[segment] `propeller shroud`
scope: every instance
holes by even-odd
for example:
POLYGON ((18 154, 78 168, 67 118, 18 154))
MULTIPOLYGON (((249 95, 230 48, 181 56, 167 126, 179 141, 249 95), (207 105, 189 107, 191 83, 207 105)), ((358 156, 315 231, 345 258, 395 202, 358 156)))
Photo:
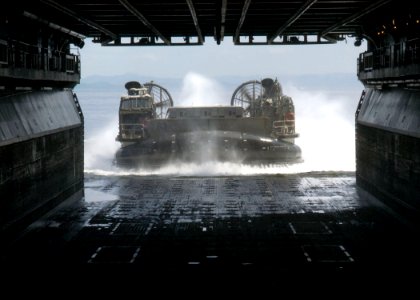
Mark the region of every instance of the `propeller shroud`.
POLYGON ((246 116, 251 116, 255 115, 255 111, 257 108, 258 99, 262 99, 261 98, 264 92, 264 88, 261 81, 256 80, 252 80, 243 83, 235 90, 232 96, 231 101, 231 106, 239 106, 243 108, 246 116))
POLYGON ((159 118, 165 118, 167 113, 168 108, 173 106, 173 100, 168 90, 161 86, 151 81, 151 82, 144 83, 144 87, 148 88, 148 92, 153 98, 154 104, 156 112, 156 117, 159 118))

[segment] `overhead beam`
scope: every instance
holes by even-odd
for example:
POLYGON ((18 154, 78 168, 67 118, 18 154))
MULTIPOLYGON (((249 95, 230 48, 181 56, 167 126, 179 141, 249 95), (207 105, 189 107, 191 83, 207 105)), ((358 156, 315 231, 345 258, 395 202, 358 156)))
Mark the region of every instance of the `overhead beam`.
POLYGON ((251 0, 246 0, 242 9, 242 11, 240 19, 237 27, 235 33, 234 40, 233 38, 234 44, 235 44, 239 42, 239 38, 240 32, 247 14, 248 9, 251 2, 251 0))
MULTIPOLYGON (((333 41, 329 41, 327 40, 325 41, 317 41, 297 42, 272 42, 270 45, 309 45, 328 44, 334 44, 337 42, 333 41)), ((235 44, 239 46, 252 46, 265 45, 269 45, 267 42, 251 42, 253 43, 245 42, 239 42, 235 44)))
POLYGON ((218 0, 214 2, 216 7, 215 8, 216 14, 215 12, 215 16, 214 37, 218 45, 219 44, 220 44, 222 40, 223 42, 225 31, 226 9, 227 5, 227 0, 218 0))
POLYGON ((220 40, 223 41, 225 32, 225 22, 226 18, 227 4, 227 0, 222 0, 221 11, 220 31, 220 40))
MULTIPOLYGON (((338 36, 329 35, 325 35, 323 36, 322 37, 322 38, 329 41, 333 43, 335 43, 341 38, 338 36)), ((321 36, 318 37, 321 38, 321 36)))
POLYGON ((324 36, 328 34, 338 28, 354 21, 380 7, 391 1, 392 0, 379 0, 360 11, 352 15, 333 25, 322 31, 320 35, 323 37, 324 36))
POLYGON ((83 41, 86 37, 86 36, 71 30, 65 27, 61 26, 49 21, 29 12, 25 11, 23 11, 23 16, 41 23, 55 30, 57 30, 64 33, 79 39, 83 41))
POLYGON ((148 28, 166 44, 169 45, 171 44, 170 40, 168 39, 164 36, 136 9, 129 1, 125 0, 119 0, 120 3, 129 11, 134 15, 148 28))
POLYGON ((199 27, 197 15, 195 10, 194 5, 192 2, 192 0, 186 0, 187 4, 188 4, 191 15, 193 19, 194 24, 197 32, 198 40, 200 44, 203 44, 204 40, 202 35, 200 27, 199 27))
POLYGON ((267 40, 268 44, 271 44, 274 40, 277 37, 284 32, 284 30, 290 26, 308 10, 313 4, 317 2, 317 0, 309 0, 301 6, 273 35, 269 36, 267 40))
POLYGON ((94 29, 99 31, 115 40, 119 37, 117 35, 109 30, 98 24, 97 23, 90 20, 81 16, 77 13, 58 3, 52 0, 41 0, 41 2, 42 2, 67 15, 68 15, 82 23, 94 29))

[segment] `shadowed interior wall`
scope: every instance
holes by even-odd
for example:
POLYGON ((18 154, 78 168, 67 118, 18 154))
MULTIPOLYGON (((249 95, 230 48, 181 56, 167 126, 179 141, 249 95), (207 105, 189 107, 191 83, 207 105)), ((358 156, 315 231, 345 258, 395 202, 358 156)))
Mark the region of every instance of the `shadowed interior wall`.
POLYGON ((356 121, 356 143, 357 183, 376 196, 390 204, 408 208, 412 211, 420 212, 420 91, 415 89, 392 88, 379 90, 371 88, 367 90, 356 121))
POLYGON ((80 109, 74 100, 72 90, 61 90, 57 91, 33 91, 14 94, 0 98, 0 221, 1 231, 5 231, 26 223, 49 209, 70 195, 80 190, 83 185, 83 119, 80 109))

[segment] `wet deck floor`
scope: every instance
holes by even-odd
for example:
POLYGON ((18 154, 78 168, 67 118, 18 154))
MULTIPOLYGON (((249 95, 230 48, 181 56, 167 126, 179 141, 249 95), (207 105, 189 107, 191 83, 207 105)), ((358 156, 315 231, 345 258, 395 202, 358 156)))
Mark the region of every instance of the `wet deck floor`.
POLYGON ((85 196, 81 199, 63 204, 30 226, 23 236, 7 247, 3 247, 2 265, 35 270, 50 268, 57 270, 83 270, 83 274, 92 274, 118 278, 125 275, 169 281, 212 280, 249 282, 276 285, 284 278, 315 278, 320 274, 326 274, 332 278, 339 276, 396 276, 418 270, 419 238, 415 230, 402 222, 385 207, 367 198, 356 186, 354 173, 309 173, 289 175, 208 177, 85 176, 85 196))

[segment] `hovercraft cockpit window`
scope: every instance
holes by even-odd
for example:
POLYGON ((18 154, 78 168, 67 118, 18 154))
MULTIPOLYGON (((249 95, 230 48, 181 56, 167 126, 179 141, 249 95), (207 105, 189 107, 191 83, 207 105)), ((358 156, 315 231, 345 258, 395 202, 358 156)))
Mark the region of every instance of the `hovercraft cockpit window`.
POLYGON ((150 99, 132 99, 128 100, 124 100, 121 105, 121 109, 128 110, 132 109, 145 108, 151 108, 152 106, 150 99))

